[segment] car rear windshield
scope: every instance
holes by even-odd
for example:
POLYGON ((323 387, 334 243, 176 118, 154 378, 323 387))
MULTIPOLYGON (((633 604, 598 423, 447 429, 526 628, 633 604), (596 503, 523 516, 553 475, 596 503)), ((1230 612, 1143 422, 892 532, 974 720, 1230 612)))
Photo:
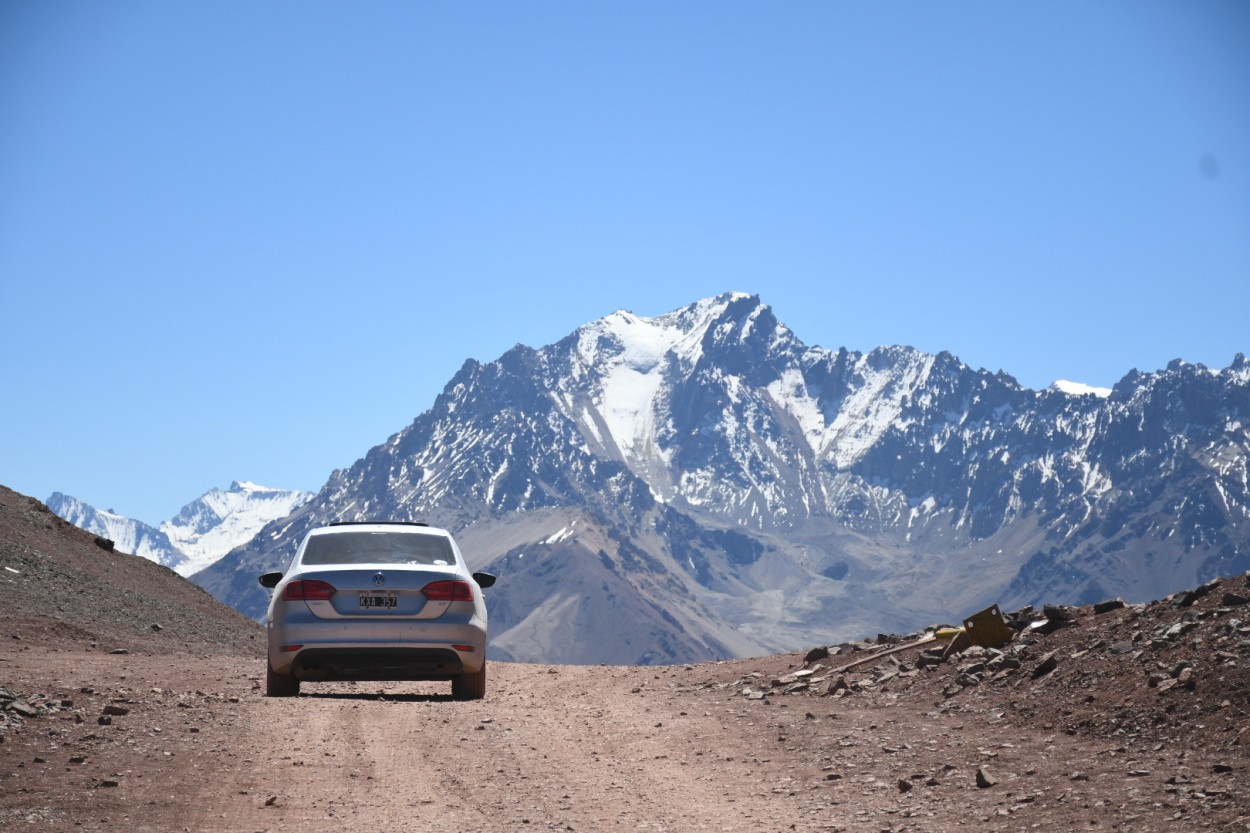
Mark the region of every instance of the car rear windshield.
POLYGON ((308 542, 302 562, 307 565, 358 564, 370 563, 444 565, 454 564, 454 557, 450 542, 446 537, 412 532, 400 533, 381 531, 352 531, 313 536, 308 542))

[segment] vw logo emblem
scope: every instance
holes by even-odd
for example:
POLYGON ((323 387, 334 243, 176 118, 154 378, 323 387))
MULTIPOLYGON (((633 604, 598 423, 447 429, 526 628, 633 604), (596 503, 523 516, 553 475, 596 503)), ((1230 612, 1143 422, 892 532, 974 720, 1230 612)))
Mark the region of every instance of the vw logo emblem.
POLYGON ((380 586, 384 585, 386 580, 385 575, 379 571, 372 576, 372 581, 374 585, 380 586))

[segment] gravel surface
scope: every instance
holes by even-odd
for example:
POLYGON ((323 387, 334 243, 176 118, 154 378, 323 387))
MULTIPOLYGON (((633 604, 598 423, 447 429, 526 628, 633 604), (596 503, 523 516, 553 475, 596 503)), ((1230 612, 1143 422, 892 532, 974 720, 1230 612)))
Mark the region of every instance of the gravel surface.
POLYGON ((105 550, 27 497, 0 492, 0 831, 606 831, 1032 831, 1037 830, 1250 831, 1250 670, 1250 581, 1237 575, 1152 604, 1024 611, 1015 624, 1045 623, 1019 632, 1002 650, 977 648, 957 653, 915 634, 771 657, 675 667, 556 666, 491 663, 486 700, 455 702, 446 683, 313 684, 297 699, 263 698, 262 631, 163 567, 105 550))

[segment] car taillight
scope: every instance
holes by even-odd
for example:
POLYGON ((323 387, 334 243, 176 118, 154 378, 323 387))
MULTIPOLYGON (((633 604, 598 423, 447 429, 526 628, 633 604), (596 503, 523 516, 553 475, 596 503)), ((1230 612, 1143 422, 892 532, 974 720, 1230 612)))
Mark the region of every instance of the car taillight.
POLYGON ((289 601, 299 601, 329 600, 337 590, 327 582, 320 580, 295 580, 286 585, 283 598, 289 601))
POLYGON ((473 597, 471 587, 467 582, 459 580, 440 580, 432 583, 423 588, 422 593, 427 599, 435 601, 472 601, 473 597))

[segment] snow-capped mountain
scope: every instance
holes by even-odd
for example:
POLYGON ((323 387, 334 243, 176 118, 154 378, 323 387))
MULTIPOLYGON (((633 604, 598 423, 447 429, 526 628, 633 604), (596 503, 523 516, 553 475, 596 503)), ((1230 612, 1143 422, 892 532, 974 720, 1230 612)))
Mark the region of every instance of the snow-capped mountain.
POLYGON ((805 346, 757 297, 730 293, 652 319, 617 311, 540 350, 519 345, 490 364, 467 361, 427 412, 347 469, 334 472, 316 498, 194 578, 219 598, 256 617, 267 602, 254 577, 287 562, 307 528, 335 519, 425 520, 453 530, 474 567, 498 572, 502 580, 489 593, 493 655, 535 661, 675 662, 792 649, 872 633, 958 620, 990 604, 1154 598, 1250 566, 1250 363, 1241 355, 1220 372, 1178 361, 1156 374, 1131 372, 1109 392, 1063 383, 1042 391, 1025 389, 1009 376, 971 369, 954 357, 895 346, 864 353, 805 346))
POLYGON ((101 511, 81 501, 57 492, 46 503, 54 513, 81 528, 113 540, 116 549, 161 563, 186 576, 203 569, 236 547, 247 542, 268 523, 288 515, 313 497, 309 492, 268 488, 253 483, 235 481, 228 490, 213 489, 184 507, 173 519, 163 522, 158 529, 138 521, 109 512, 101 511))
POLYGON ((113 541, 117 550, 139 556, 176 570, 186 561, 186 556, 175 547, 164 532, 139 521, 119 515, 109 510, 99 510, 82 501, 55 491, 45 503, 53 513, 77 527, 113 541))
POLYGON ((313 497, 311 492, 270 488, 246 481, 234 481, 228 490, 213 489, 186 506, 172 519, 161 524, 160 529, 175 547, 187 557, 178 570, 182 575, 190 575, 206 567, 233 549, 247 542, 268 523, 286 517, 313 497))

